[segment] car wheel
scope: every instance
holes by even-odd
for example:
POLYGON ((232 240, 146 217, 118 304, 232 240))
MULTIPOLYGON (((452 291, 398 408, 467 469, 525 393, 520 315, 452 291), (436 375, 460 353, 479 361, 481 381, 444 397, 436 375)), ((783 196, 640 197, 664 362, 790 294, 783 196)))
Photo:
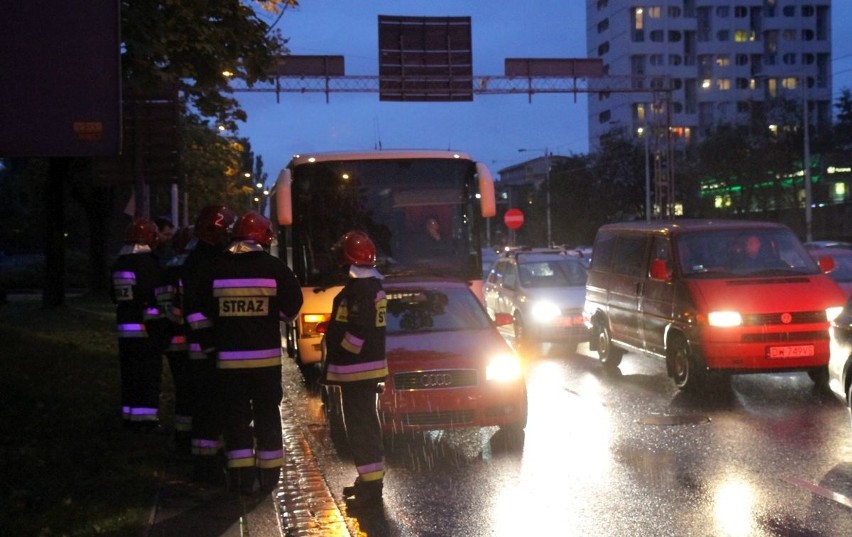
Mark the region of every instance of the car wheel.
POLYGON ((321 389, 322 392, 323 408, 331 439, 339 455, 343 455, 348 448, 348 444, 345 426, 339 389, 335 386, 324 385, 321 389))
POLYGON ((513 318, 514 343, 516 348, 519 352, 528 352, 534 350, 532 343, 530 340, 530 336, 520 313, 516 313, 513 318))
POLYGON ((615 368, 619 366, 623 357, 624 351, 619 348, 614 346, 612 340, 609 328, 603 322, 598 322, 595 329, 597 341, 597 350, 600 362, 607 368, 615 368))
POLYGON ((700 369, 696 366, 694 358, 686 341, 681 336, 674 336, 670 341, 667 349, 669 373, 678 388, 682 390, 689 390, 694 389, 701 381, 702 373, 700 369))
POLYGON ((816 368, 808 370, 808 375, 813 382, 817 387, 825 387, 828 385, 829 377, 827 365, 822 367, 816 368))
POLYGON ((851 410, 852 408, 852 382, 848 382, 847 389, 847 394, 846 400, 848 405, 851 410))

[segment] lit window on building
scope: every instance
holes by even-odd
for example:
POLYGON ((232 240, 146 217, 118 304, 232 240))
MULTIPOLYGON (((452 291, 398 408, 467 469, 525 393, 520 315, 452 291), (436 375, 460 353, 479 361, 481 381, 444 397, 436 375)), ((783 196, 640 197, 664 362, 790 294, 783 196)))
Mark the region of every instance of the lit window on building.
POLYGON ((798 79, 795 77, 787 77, 782 79, 782 88, 789 90, 796 90, 798 83, 798 79))
POLYGON ((716 66, 722 67, 726 67, 730 65, 730 56, 728 55, 717 55, 715 59, 715 62, 716 66))
POLYGON ((662 8, 659 6, 652 6, 647 8, 647 14, 649 18, 653 19, 657 19, 661 18, 662 14, 662 8))
POLYGON ((716 80, 716 89, 721 90, 730 90, 731 88, 731 79, 727 78, 721 78, 716 80))
POLYGON ((750 42, 755 40, 756 36, 755 32, 751 30, 744 30, 736 30, 734 35, 736 42, 750 42))

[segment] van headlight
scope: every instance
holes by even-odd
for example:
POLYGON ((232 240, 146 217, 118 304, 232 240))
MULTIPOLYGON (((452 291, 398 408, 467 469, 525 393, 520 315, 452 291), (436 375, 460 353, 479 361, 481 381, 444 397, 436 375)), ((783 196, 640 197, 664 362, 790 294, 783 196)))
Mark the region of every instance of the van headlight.
POLYGON ((531 313, 534 320, 540 322, 547 322, 561 315, 561 310, 555 303, 544 300, 534 302, 531 309, 531 313))
POLYGON ((517 356, 509 354, 502 354, 492 358, 486 367, 486 381, 507 382, 516 380, 522 377, 522 368, 520 360, 517 356))
POLYGON ((742 323, 742 317, 739 312, 731 311, 720 311, 708 313, 708 321, 710 326, 719 327, 729 327, 740 326, 742 323))
POLYGON ((836 306, 833 307, 826 308, 827 321, 832 322, 841 314, 843 310, 843 306, 836 306))

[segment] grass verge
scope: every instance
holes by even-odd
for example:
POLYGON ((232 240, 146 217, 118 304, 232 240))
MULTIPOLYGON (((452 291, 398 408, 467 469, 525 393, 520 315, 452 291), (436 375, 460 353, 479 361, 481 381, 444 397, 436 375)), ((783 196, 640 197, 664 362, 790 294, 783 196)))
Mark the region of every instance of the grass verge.
MULTIPOLYGON (((39 300, 11 301, 0 306, 0 424, 0 490, 5 501, 0 502, 0 526, 4 535, 48 537, 53 536, 129 536, 142 534, 161 480, 170 448, 168 436, 134 433, 121 429, 119 398, 119 374, 113 310, 107 298, 69 298, 64 307, 43 309, 39 300)), ((162 409, 167 410, 172 391, 165 366, 162 409)))

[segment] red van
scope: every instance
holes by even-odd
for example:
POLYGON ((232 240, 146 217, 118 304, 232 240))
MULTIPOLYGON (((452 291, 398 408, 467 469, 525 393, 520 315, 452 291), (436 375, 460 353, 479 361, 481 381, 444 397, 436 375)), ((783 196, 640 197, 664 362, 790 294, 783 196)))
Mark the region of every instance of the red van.
POLYGON ((598 229, 586 286, 584 321, 591 331, 590 349, 596 350, 604 366, 617 367, 625 350, 665 360, 667 371, 679 388, 688 389, 701 384, 708 373, 746 373, 806 370, 817 384, 826 382, 829 353, 829 324, 842 310, 846 295, 826 273, 834 267, 831 258, 814 259, 787 226, 769 222, 702 220, 608 224, 598 229))

